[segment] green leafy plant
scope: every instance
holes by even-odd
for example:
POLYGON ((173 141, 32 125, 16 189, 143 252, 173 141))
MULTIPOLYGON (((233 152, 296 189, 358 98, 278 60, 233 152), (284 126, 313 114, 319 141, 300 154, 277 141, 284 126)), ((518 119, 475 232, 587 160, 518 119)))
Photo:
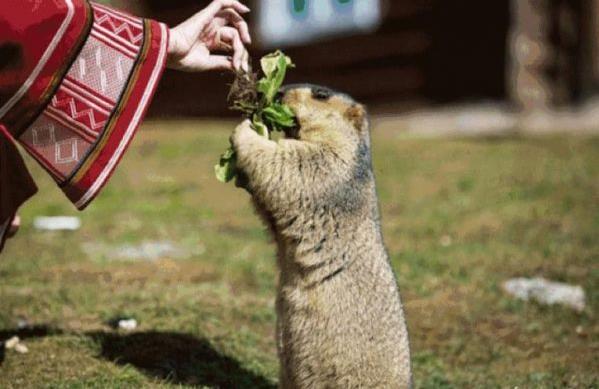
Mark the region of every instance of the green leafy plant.
MULTIPOLYGON (((295 126, 295 115, 289 107, 276 100, 276 96, 283 83, 288 68, 295 67, 290 58, 280 51, 276 51, 263 57, 260 62, 263 77, 258 80, 256 74, 251 71, 247 72, 239 72, 231 87, 228 99, 231 105, 231 109, 242 112, 246 117, 251 119, 253 129, 260 135, 266 138, 270 138, 270 131, 282 131, 295 126)), ((236 177, 236 157, 233 148, 229 147, 221 156, 219 162, 215 167, 215 174, 217 179, 222 182, 227 182, 236 177)))

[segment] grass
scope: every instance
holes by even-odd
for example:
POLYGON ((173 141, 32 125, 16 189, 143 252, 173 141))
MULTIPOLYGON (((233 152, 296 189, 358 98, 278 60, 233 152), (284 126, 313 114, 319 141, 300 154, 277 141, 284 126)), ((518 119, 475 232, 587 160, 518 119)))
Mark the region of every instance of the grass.
MULTIPOLYGON (((98 388, 195 386, 231 388, 266 388, 276 386, 277 363, 274 339, 274 295, 276 276, 273 246, 250 206, 246 192, 215 181, 212 167, 225 146, 233 122, 149 122, 138 136, 108 187, 84 213, 78 214, 38 167, 32 169, 42 192, 22 209, 24 227, 0 257, 0 341, 18 333, 30 350, 26 355, 8 351, 0 355, 0 387, 98 388), (117 259, 88 252, 89 245, 112 247, 145 241, 171 241, 188 252, 188 258, 162 258, 153 261, 117 259), (75 233, 46 233, 33 230, 32 221, 36 215, 79 215, 84 225, 75 233), (122 315, 136 318, 141 325, 132 334, 113 330, 105 323, 122 315), (17 319, 25 318, 35 327, 18 330, 17 319)), ((598 387, 599 326, 597 320, 599 289, 599 140, 591 138, 561 138, 470 140, 413 139, 375 130, 373 146, 385 238, 402 291, 411 338, 416 384, 418 388, 509 387, 598 387), (559 306, 548 307, 512 300, 501 291, 501 282, 514 276, 539 276, 584 286, 589 306, 581 314, 559 306)))

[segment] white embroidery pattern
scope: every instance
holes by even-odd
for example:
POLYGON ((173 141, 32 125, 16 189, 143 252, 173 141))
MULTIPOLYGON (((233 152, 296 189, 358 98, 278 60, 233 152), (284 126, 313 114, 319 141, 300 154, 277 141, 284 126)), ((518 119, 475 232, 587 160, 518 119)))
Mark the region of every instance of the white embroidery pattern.
POLYGON ((79 159, 78 154, 78 150, 77 146, 78 140, 77 138, 73 138, 63 141, 56 143, 55 152, 55 163, 60 164, 65 164, 78 161, 79 159))

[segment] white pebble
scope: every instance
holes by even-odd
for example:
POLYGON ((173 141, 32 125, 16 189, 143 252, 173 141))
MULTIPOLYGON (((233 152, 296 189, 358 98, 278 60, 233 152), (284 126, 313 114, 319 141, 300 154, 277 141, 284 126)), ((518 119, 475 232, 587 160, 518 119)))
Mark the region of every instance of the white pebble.
POLYGON ((4 345, 6 349, 14 349, 17 344, 19 344, 20 340, 18 336, 13 336, 4 342, 4 345))
POLYGON ((137 328, 138 322, 134 319, 123 319, 118 321, 118 328, 121 329, 129 331, 133 330, 137 328))
POLYGON ((25 319, 19 319, 17 323, 17 328, 20 329, 24 329, 30 327, 30 326, 29 322, 25 319))
POLYGON ((19 353, 22 354, 28 353, 29 350, 28 350, 27 346, 22 343, 18 343, 14 346, 14 350, 19 353))
POLYGON ((439 241, 442 247, 449 247, 452 243, 452 238, 448 235, 443 235, 440 239, 440 241, 439 241))
POLYGON ((548 305, 559 304, 567 306, 579 312, 585 310, 585 293, 581 286, 549 281, 539 277, 530 279, 526 278, 517 278, 511 279, 503 283, 503 289, 509 294, 519 299, 527 301, 531 299, 535 300, 540 303, 548 305))
POLYGON ((81 222, 78 217, 62 216, 56 216, 52 217, 36 217, 34 220, 34 227, 39 230, 52 231, 72 231, 77 230, 81 227, 81 222))

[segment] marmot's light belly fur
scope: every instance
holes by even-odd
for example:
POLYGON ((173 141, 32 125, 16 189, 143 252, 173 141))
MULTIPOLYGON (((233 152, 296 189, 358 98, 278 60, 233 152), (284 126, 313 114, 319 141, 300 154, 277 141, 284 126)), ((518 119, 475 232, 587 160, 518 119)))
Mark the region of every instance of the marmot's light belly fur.
POLYGON ((300 128, 293 138, 276 142, 262 138, 250 128, 249 122, 244 122, 235 130, 232 139, 245 186, 252 195, 256 207, 272 231, 277 242, 280 273, 277 301, 277 339, 281 366, 280 383, 283 388, 402 388, 411 386, 411 372, 408 337, 397 285, 381 235, 378 206, 371 163, 368 122, 364 108, 345 95, 336 94, 324 88, 309 86, 298 86, 286 90, 282 100, 296 112, 300 128))

